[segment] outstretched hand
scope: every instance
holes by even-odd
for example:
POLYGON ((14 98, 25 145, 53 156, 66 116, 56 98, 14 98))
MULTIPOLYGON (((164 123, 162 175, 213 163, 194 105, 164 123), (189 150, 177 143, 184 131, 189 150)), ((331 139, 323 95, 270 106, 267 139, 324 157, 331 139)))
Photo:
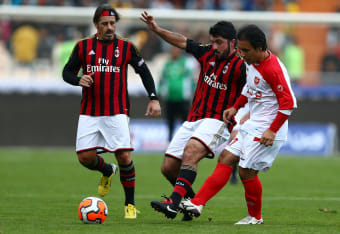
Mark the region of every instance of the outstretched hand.
POLYGON ((141 15, 140 20, 147 24, 148 28, 153 31, 155 31, 158 26, 152 15, 148 14, 148 12, 144 11, 141 15))

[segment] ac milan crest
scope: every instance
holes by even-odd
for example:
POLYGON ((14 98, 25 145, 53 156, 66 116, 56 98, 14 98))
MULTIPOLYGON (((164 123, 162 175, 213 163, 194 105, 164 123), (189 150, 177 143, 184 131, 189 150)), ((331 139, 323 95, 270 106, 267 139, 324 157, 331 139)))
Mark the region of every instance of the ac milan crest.
POLYGON ((260 81, 260 78, 256 77, 255 76, 254 81, 255 85, 258 85, 260 81))
POLYGON ((120 52, 118 47, 117 46, 114 52, 115 57, 118 58, 120 56, 120 52))

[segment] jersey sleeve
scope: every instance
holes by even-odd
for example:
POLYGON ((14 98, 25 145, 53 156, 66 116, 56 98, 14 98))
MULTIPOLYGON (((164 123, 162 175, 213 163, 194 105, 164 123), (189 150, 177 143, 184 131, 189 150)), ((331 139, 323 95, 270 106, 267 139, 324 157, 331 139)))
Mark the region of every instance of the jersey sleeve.
POLYGON ((190 39, 187 39, 186 53, 187 52, 191 54, 197 59, 199 60, 204 54, 211 50, 211 45, 205 44, 201 44, 190 39))
POLYGON ((158 100, 158 98, 156 94, 155 84, 151 73, 144 60, 140 55, 138 51, 135 46, 131 43, 130 50, 130 57, 131 55, 130 63, 134 69, 136 73, 138 73, 140 76, 142 80, 144 86, 148 94, 150 100, 158 100))
POLYGON ((241 94, 236 101, 233 106, 236 110, 238 110, 246 105, 247 102, 248 104, 248 98, 245 96, 241 94))
POLYGON ((75 85, 79 85, 79 78, 77 75, 80 69, 81 65, 81 61, 79 55, 79 43, 77 43, 72 52, 70 57, 68 61, 64 67, 62 74, 64 81, 70 84, 75 85))
POLYGON ((130 56, 130 62, 129 62, 132 66, 134 68, 135 72, 139 74, 140 70, 142 70, 143 66, 145 63, 144 59, 141 57, 139 52, 135 46, 130 42, 129 41, 130 45, 130 52, 129 50, 130 56))
POLYGON ((285 75, 281 68, 276 68, 271 71, 271 72, 267 70, 264 77, 267 82, 268 83, 275 94, 279 105, 279 109, 278 110, 284 114, 289 115, 290 115, 294 107, 295 109, 296 107, 296 100, 292 90, 288 84, 289 80, 288 75, 289 74, 285 75))

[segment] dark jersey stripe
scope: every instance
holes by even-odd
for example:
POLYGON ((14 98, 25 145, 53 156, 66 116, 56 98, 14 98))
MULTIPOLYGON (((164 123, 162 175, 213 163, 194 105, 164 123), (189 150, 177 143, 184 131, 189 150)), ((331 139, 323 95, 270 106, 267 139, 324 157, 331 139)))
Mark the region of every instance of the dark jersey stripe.
MULTIPOLYGON (((125 95, 126 95, 123 102, 124 108, 125 108, 124 113, 127 113, 125 114, 130 115, 130 104, 128 92, 127 87, 127 67, 128 66, 124 67, 124 72, 125 76, 124 83, 124 88, 126 91, 125 95)), ((130 61, 131 59, 131 49, 132 45, 131 43, 127 43, 128 46, 127 47, 126 59, 125 60, 127 64, 129 59, 130 61)))
MULTIPOLYGON (((100 85, 99 87, 100 91, 98 91, 102 94, 105 94, 105 72, 100 72, 100 82, 99 80, 100 85)), ((104 115, 105 101, 105 95, 100 95, 100 104, 99 115, 104 115)), ((106 58, 107 54, 107 46, 105 43, 102 47, 102 53, 101 57, 105 59, 108 59, 106 58)))
MULTIPOLYGON (((220 98, 220 94, 221 90, 219 89, 214 89, 210 87, 211 92, 215 93, 212 95, 210 95, 212 100, 212 106, 211 113, 209 117, 210 118, 216 118, 218 117, 214 115, 218 114, 215 110, 217 109, 218 105, 218 99, 220 98)), ((216 80, 220 83, 224 83, 223 78, 223 72, 222 72, 226 64, 227 66, 228 62, 229 61, 226 61, 220 64, 219 63, 219 67, 217 71, 216 70, 217 78, 216 80)), ((230 77, 228 80, 229 81, 230 77)))
MULTIPOLYGON (((83 95, 82 93, 81 111, 80 113, 83 114, 85 114, 87 109, 88 97, 88 89, 84 88, 82 90, 83 95)), ((87 45, 86 40, 84 40, 79 43, 80 45, 79 52, 82 52, 82 58, 79 59, 82 59, 84 61, 86 61, 86 55, 87 45)), ((84 73, 85 68, 84 64, 82 67, 84 73)), ((80 56, 80 53, 79 54, 80 56)))
MULTIPOLYGON (((237 85, 232 86, 234 79, 235 69, 237 65, 237 61, 233 63, 232 66, 228 72, 228 74, 227 74, 229 78, 227 83, 227 87, 229 91, 229 92, 226 93, 223 104, 223 108, 226 109, 230 107, 234 104, 234 100, 230 100, 230 96, 231 92, 235 93, 235 92, 238 88, 237 89, 237 85)), ((220 116, 221 120, 223 119, 222 115, 220 116)), ((237 96, 241 95, 240 94, 239 92, 237 96)))
MULTIPOLYGON (((103 99, 104 103, 103 108, 104 106, 103 115, 107 116, 110 115, 110 102, 111 102, 109 98, 111 93, 110 89, 111 77, 111 72, 105 72, 104 79, 104 88, 103 95, 101 96, 105 97, 103 99)), ((107 44, 106 54, 106 58, 109 62, 111 58, 112 60, 113 52, 113 43, 108 43, 110 44, 107 44)))
MULTIPOLYGON (((116 73, 111 73, 110 76, 110 96, 109 101, 110 115, 113 115, 114 113, 114 97, 115 91, 114 93, 115 87, 115 77, 116 73)), ((112 63, 116 65, 117 64, 114 50, 117 48, 118 44, 118 41, 115 37, 113 45, 112 59, 112 63)))
MULTIPOLYGON (((94 82, 92 86, 93 86, 93 105, 94 103, 92 110, 93 110, 91 114, 92 115, 96 116, 100 115, 100 111, 101 93, 100 84, 101 76, 102 72, 95 71, 94 74, 94 82)), ((91 64, 100 65, 99 63, 99 59, 102 58, 103 58, 102 53, 103 52, 102 47, 103 46, 102 43, 97 40, 94 40, 94 45, 96 45, 96 55, 92 57, 95 57, 95 60, 93 64, 91 61, 91 64)))
MULTIPOLYGON (((126 74, 126 68, 125 70, 123 65, 122 69, 123 68, 119 74, 119 88, 120 86, 118 98, 119 98, 119 113, 125 113, 127 108, 125 105, 126 105, 126 92, 122 92, 127 90, 125 85, 126 79, 127 72, 126 74)), ((122 52, 123 50, 122 57, 121 63, 123 64, 125 64, 127 63, 126 59, 128 51, 127 50, 127 44, 129 44, 125 41, 123 41, 122 45, 123 47, 122 52)))
MULTIPOLYGON (((96 102, 95 93, 95 82, 96 78, 95 75, 93 76, 94 82, 89 89, 89 99, 91 100, 90 111, 88 114, 93 115, 95 115, 95 106, 96 102)), ((94 38, 92 41, 92 47, 87 50, 87 51, 91 51, 92 50, 98 52, 96 51, 97 45, 97 40, 94 38)), ((90 62, 86 64, 91 64, 91 65, 96 63, 97 56, 97 52, 96 55, 91 56, 90 62)), ((84 55, 87 56, 87 53, 90 53, 88 52, 84 55)))
MULTIPOLYGON (((114 96, 114 113, 120 113, 119 108, 119 102, 121 101, 119 95, 120 97, 119 93, 121 88, 120 85, 120 81, 122 69, 119 73, 115 73, 114 78, 114 91, 115 95, 114 96)), ((121 68, 123 67, 122 59, 123 53, 124 53, 122 49, 123 47, 123 42, 122 40, 118 40, 117 48, 113 49, 115 50, 118 49, 119 53, 119 57, 117 54, 117 57, 115 61, 112 63, 116 66, 118 66, 121 68)), ((115 52, 114 52, 115 54, 117 53, 115 52)))

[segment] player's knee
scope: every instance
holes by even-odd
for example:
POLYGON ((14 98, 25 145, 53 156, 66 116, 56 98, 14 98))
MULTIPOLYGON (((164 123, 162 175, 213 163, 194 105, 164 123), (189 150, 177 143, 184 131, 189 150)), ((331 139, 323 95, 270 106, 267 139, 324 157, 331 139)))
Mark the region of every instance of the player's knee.
POLYGON ((186 145, 183 152, 183 156, 182 160, 184 160, 188 158, 192 158, 191 157, 194 153, 194 149, 191 145, 187 145, 187 147, 186 145))
POLYGON ((239 167, 239 175, 241 180, 246 180, 251 179, 257 176, 258 172, 258 171, 251 169, 239 167))
POLYGON ((82 152, 77 154, 78 158, 78 161, 84 166, 90 169, 91 169, 95 166, 96 158, 96 154, 93 155, 92 153, 88 152, 82 152))
POLYGON ((230 152, 226 150, 223 150, 218 159, 218 162, 221 163, 228 165, 232 167, 234 167, 239 161, 239 157, 238 157, 234 155, 230 152))
POLYGON ((184 150, 182 162, 182 164, 194 166, 205 156, 209 153, 208 152, 205 148, 202 150, 200 150, 193 145, 187 145, 184 150))
POLYGON ((131 162, 131 152, 126 150, 120 150, 122 151, 117 151, 115 154, 117 161, 119 165, 129 165, 131 162))

